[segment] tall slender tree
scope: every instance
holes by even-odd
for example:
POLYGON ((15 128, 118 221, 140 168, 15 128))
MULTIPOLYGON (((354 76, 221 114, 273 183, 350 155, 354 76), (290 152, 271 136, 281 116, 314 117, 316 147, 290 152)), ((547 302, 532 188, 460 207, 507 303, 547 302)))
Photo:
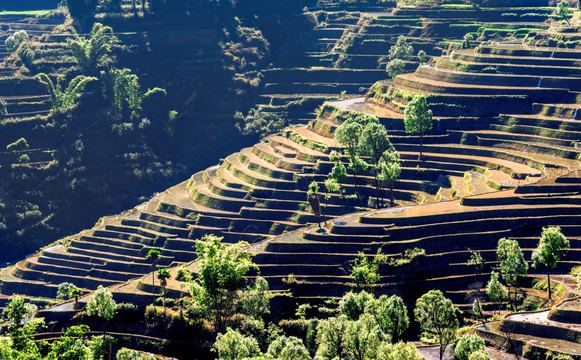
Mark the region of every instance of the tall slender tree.
POLYGON ((423 140, 425 133, 431 130, 433 126, 433 115, 432 110, 429 109, 426 97, 422 95, 419 95, 414 97, 412 101, 408 103, 404 111, 404 123, 407 134, 419 134, 420 140, 419 159, 422 160, 423 156, 422 152, 423 140))
POLYGON ((439 356, 440 360, 442 360, 447 346, 456 339, 456 332, 459 326, 459 323, 451 300, 447 299, 440 290, 432 290, 423 295, 417 300, 414 312, 416 320, 420 325, 423 331, 436 337, 440 347, 439 356))
MULTIPOLYGON (((558 261, 567 254, 570 247, 570 242, 562 233, 560 227, 556 226, 552 226, 550 227, 544 227, 542 231, 541 237, 537 247, 532 254, 533 268, 544 266, 551 269, 556 269, 558 261)), ((551 290, 551 286, 550 273, 547 271, 548 291, 548 296, 550 300, 552 293, 551 290)))
POLYGON ((153 271, 152 274, 152 294, 153 304, 155 308, 155 276, 156 272, 155 271, 157 266, 157 262, 161 256, 161 252, 159 250, 155 249, 149 249, 149 250, 146 256, 146 259, 150 260, 153 271))
POLYGON ((515 301, 516 299, 516 287, 518 284, 519 277, 528 273, 528 265, 524 258, 522 251, 517 241, 505 238, 501 238, 498 243, 497 248, 497 257, 500 263, 499 266, 500 272, 504 280, 509 287, 508 298, 511 303, 510 294, 510 287, 515 288, 515 301))
POLYGON ((160 268, 162 269, 158 269, 157 274, 158 279, 160 280, 160 284, 162 287, 162 296, 164 311, 164 316, 166 313, 166 298, 165 300, 167 282, 170 278, 171 280, 171 275, 168 269, 166 268, 160 268))

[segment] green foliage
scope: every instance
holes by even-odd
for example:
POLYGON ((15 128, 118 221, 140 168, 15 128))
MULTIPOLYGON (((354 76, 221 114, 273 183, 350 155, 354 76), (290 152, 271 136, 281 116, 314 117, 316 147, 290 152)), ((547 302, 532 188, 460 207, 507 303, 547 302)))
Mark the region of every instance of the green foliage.
POLYGON ((357 293, 350 291, 343 296, 339 303, 339 309, 342 314, 347 316, 348 320, 357 320, 365 312, 365 308, 369 306, 370 301, 374 300, 372 295, 364 291, 357 293))
POLYGON ((19 163, 23 164, 24 163, 28 163, 30 162, 30 158, 28 154, 22 154, 19 158, 19 160, 18 158, 19 163))
POLYGON ((113 297, 109 289, 100 285, 97 289, 93 294, 87 304, 86 309, 88 316, 93 316, 94 315, 104 319, 107 322, 111 320, 116 314, 116 303, 113 299, 113 297))
POLYGON ((346 335, 347 339, 347 347, 351 358, 358 360, 375 359, 377 351, 377 349, 382 341, 383 335, 374 317, 369 314, 362 314, 358 320, 349 322, 346 335))
POLYGON ((422 151, 423 137, 426 132, 431 130, 433 126, 432 119, 433 113, 428 106, 426 97, 422 95, 419 95, 414 97, 412 101, 407 104, 404 111, 404 123, 407 134, 420 134, 420 159, 422 156, 422 151))
POLYGON ((474 47, 473 43, 474 39, 474 37, 472 34, 468 33, 469 34, 465 34, 463 38, 462 47, 464 49, 466 49, 474 47))
POLYGON ((331 173, 330 174, 331 178, 340 184, 341 183, 347 178, 347 170, 345 166, 339 161, 337 161, 332 169, 331 173))
POLYGON ((524 256, 520 247, 517 241, 505 238, 501 238, 498 243, 497 248, 497 257, 500 262, 499 268, 503 279, 510 286, 516 286, 518 282, 518 276, 527 275, 528 265, 524 259, 524 256))
POLYGON ((63 85, 64 77, 62 76, 57 77, 56 85, 49 76, 43 73, 36 75, 47 87, 49 93, 52 106, 52 112, 61 113, 68 111, 75 105, 75 101, 80 94, 82 93, 89 82, 97 80, 95 77, 88 77, 83 75, 79 75, 72 79, 63 91, 63 85))
POLYGON ((469 334, 461 337, 456 344, 454 348, 454 360, 469 360, 470 355, 475 352, 479 351, 486 352, 486 346, 484 340, 475 334, 469 334))
POLYGON ((293 336, 289 337, 283 335, 279 337, 271 343, 269 347, 268 346, 267 356, 273 359, 286 360, 311 360, 311 357, 302 340, 298 338, 293 336))
POLYGON ((21 31, 17 31, 6 38, 5 43, 6 50, 9 52, 13 52, 19 48, 22 43, 29 40, 29 36, 25 30, 19 30, 21 31))
POLYGON ((404 60, 409 58, 413 56, 414 50, 412 46, 407 42, 407 38, 403 35, 400 35, 397 40, 396 44, 389 49, 389 59, 392 60, 397 59, 404 60))
POLYGON ((391 78, 395 80, 396 76, 403 73, 405 69, 405 63, 403 60, 399 59, 394 59, 389 61, 386 65, 386 71, 391 78))
POLYGON ((149 249, 149 250, 146 256, 146 259, 150 260, 152 263, 154 265, 160 257, 161 255, 161 254, 160 250, 156 249, 149 249))
POLYGON ((376 360, 423 360, 424 358, 417 350, 416 346, 410 342, 407 343, 399 342, 394 345, 384 342, 378 348, 376 360))
POLYGON ((380 185, 389 188, 390 192, 391 206, 395 206, 395 200, 393 190, 395 183, 399 178, 402 170, 401 165, 400 156, 398 152, 392 147, 391 147, 385 151, 384 151, 377 165, 378 179, 380 181, 380 185))
POLYGON ((223 245, 221 242, 223 238, 212 235, 206 235, 201 239, 196 241, 196 252, 199 264, 199 274, 190 284, 190 291, 200 310, 209 309, 214 318, 217 327, 222 328, 235 309, 235 305, 239 298, 238 290, 246 281, 245 276, 248 271, 257 267, 252 261, 253 253, 242 250, 250 245, 245 242, 240 242, 234 245, 223 245))
POLYGON ((258 318, 270 313, 270 300, 272 299, 272 295, 269 291, 269 284, 263 277, 257 277, 252 286, 250 286, 243 292, 241 301, 244 314, 254 318, 258 318))
POLYGON ((333 177, 332 177, 325 180, 324 185, 327 192, 332 193, 337 192, 340 190, 340 186, 336 179, 333 177))
POLYGON ((428 58, 426 52, 424 50, 420 50, 418 53, 418 59, 420 63, 421 64, 425 64, 428 60, 428 58))
POLYGON ((16 141, 6 146, 6 150, 9 151, 18 151, 27 150, 29 149, 29 145, 26 139, 25 138, 21 138, 16 141))
POLYGON ((122 348, 117 352, 116 356, 116 360, 155 360, 157 359, 153 356, 127 348, 122 348))
POLYGON ((402 298, 396 295, 389 296, 381 295, 378 299, 371 301, 365 311, 374 315, 382 332, 388 336, 392 342, 396 342, 400 339, 402 334, 408 329, 410 323, 407 308, 402 298))
POLYGON ((488 354, 485 350, 479 350, 470 354, 470 355, 468 358, 468 360, 491 360, 488 354))
POLYGON ((443 293, 439 290, 432 290, 421 296, 416 302, 416 306, 414 310, 415 319, 419 323, 422 330, 426 335, 435 337, 439 343, 440 349, 440 360, 441 360, 446 348, 456 337, 456 331, 459 327, 459 323, 452 302, 448 299, 444 297, 443 293))
POLYGON ((288 124, 288 120, 285 114, 280 115, 280 114, 272 112, 264 111, 260 108, 256 109, 251 109, 245 118, 241 112, 236 113, 235 117, 237 129, 244 135, 255 135, 261 138, 263 138, 271 134, 282 131, 288 124))
POLYGON ((314 181, 309 184, 309 187, 307 192, 307 196, 317 196, 319 192, 319 184, 318 186, 317 182, 314 181))
POLYGON ((557 4, 557 10, 556 8, 557 15, 567 22, 570 25, 569 19, 571 19, 572 15, 569 9, 570 4, 567 0, 563 0, 557 4))
POLYGON ((95 23, 88 39, 84 37, 78 37, 74 39, 68 39, 68 45, 74 58, 84 74, 93 75, 98 74, 98 70, 108 59, 108 55, 111 51, 111 46, 119 40, 114 36, 112 28, 99 23, 95 23))
POLYGON ((379 263, 378 258, 374 258, 371 262, 368 258, 363 252, 359 252, 357 257, 354 261, 351 272, 353 279, 359 288, 360 287, 369 284, 373 284, 377 283, 381 279, 378 273, 379 263))
POLYGON ((358 146, 360 153, 367 155, 370 159, 371 164, 376 166, 381 158, 384 152, 390 149, 394 149, 388 137, 387 131, 384 125, 373 122, 369 122, 362 131, 358 146))
POLYGON ((570 242, 561 232, 560 227, 557 226, 543 227, 541 238, 536 249, 532 253, 533 268, 536 268, 542 265, 553 269, 557 267, 557 263, 566 255, 570 246, 570 242))
MULTIPOLYGON (((113 68, 106 72, 102 71, 101 76, 103 80, 103 92, 105 99, 107 99, 117 114, 121 114, 124 109, 135 110, 140 110, 144 95, 140 92, 141 87, 137 75, 131 73, 131 70, 126 68, 122 69, 113 68)), ((150 96, 154 96, 150 92, 150 96)))
POLYGON ((348 353, 348 346, 349 346, 347 333, 347 329, 349 325, 349 319, 344 315, 319 321, 317 328, 316 342, 318 346, 316 356, 325 359, 344 358, 348 353))
POLYGON ((494 302, 501 301, 506 298, 508 294, 505 286, 500 283, 499 278, 499 274, 493 271, 491 273, 491 277, 487 285, 486 290, 488 296, 489 296, 490 300, 494 302))
MULTIPOLYGON (((8 322, 7 329, 11 340, 10 349, 0 350, 0 352, 10 353, 13 359, 17 359, 24 358, 25 355, 33 356, 38 354, 38 348, 33 340, 32 336, 40 328, 44 326, 44 319, 34 317, 37 311, 37 307, 32 304, 26 303, 24 298, 20 295, 16 295, 7 303, 5 308, 2 313, 2 320, 8 322)), ((9 346, 5 342, 2 346, 9 346)))
POLYGON ((68 300, 74 297, 75 295, 79 290, 79 288, 73 284, 68 282, 64 282, 64 283, 59 284, 56 295, 57 299, 61 299, 68 300))
POLYGON ((476 318, 480 318, 484 317, 484 315, 482 307, 479 300, 477 299, 476 298, 473 302, 472 310, 474 315, 476 318))
POLYGON ((217 352, 218 359, 223 360, 240 360, 257 356, 261 354, 258 342, 252 337, 242 335, 239 331, 228 328, 225 334, 219 333, 216 340, 212 348, 217 352))

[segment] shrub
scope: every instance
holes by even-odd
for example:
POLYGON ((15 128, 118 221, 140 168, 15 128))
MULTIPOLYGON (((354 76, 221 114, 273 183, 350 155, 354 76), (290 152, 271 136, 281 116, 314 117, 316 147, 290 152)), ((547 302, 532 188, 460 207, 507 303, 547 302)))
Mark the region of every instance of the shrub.
POLYGON ((466 335, 460 338, 457 343, 454 349, 454 359, 459 360, 469 360, 470 355, 476 352, 481 351, 486 351, 485 341, 475 334, 471 335, 466 335))
POLYGON ((20 162, 18 163, 29 163, 30 161, 30 157, 26 154, 24 154, 20 156, 18 161, 20 162))
POLYGON ((11 35, 5 40, 5 44, 7 51, 12 52, 18 49, 18 48, 22 42, 29 40, 29 38, 27 32, 23 30, 20 30, 11 35))
POLYGON ((117 360, 153 360, 157 359, 154 356, 133 350, 132 349, 122 348, 117 352, 116 357, 117 360))
POLYGON ((7 144, 6 150, 9 151, 14 151, 27 150, 29 149, 29 145, 26 139, 25 138, 21 138, 16 141, 8 145, 7 144))

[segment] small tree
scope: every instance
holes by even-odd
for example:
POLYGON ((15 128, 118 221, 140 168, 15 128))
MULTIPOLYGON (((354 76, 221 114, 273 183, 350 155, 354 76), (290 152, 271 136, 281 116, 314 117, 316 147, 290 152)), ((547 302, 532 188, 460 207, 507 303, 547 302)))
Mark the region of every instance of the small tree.
POLYGON ((344 194, 342 183, 347 177, 347 172, 346 168, 341 161, 341 155, 337 151, 333 150, 330 155, 330 160, 334 162, 335 164, 330 174, 330 178, 336 181, 339 186, 339 189, 343 198, 344 194))
POLYGON ((468 33, 469 34, 465 34, 463 38, 462 47, 464 49, 468 49, 473 47, 474 36, 473 35, 468 33))
POLYGON ((495 302, 499 302, 506 298, 508 294, 506 287, 500 283, 499 278, 499 274, 493 271, 491 273, 491 277, 487 285, 486 290, 487 294, 491 301, 495 302))
POLYGON ((159 250, 155 249, 149 249, 149 250, 146 256, 146 259, 150 260, 153 271, 152 274, 152 301, 155 308, 155 270, 157 266, 157 262, 161 256, 161 252, 159 250))
POLYGON ((109 289, 99 285, 96 291, 94 292, 86 306, 87 314, 91 316, 95 315, 105 320, 104 336, 106 334, 108 323, 116 314, 116 303, 113 299, 113 297, 109 289))
MULTIPOLYGON (((541 237, 537 247, 532 254, 533 268, 536 268, 540 266, 546 266, 544 267, 555 269, 559 260, 567 254, 570 244, 569 240, 561 233, 560 227, 555 226, 553 227, 544 227, 542 231, 541 237)), ((551 300, 551 288, 550 273, 547 271, 548 289, 548 296, 551 300)))
POLYGON ((162 297, 164 310, 164 314, 166 314, 166 301, 165 297, 166 293, 166 288, 168 279, 171 279, 171 275, 168 269, 166 268, 160 268, 162 269, 158 269, 157 274, 158 279, 160 280, 160 284, 162 287, 162 297))
POLYGON ((418 59, 420 63, 421 64, 425 64, 428 60, 428 58, 426 52, 424 50, 420 50, 418 53, 418 59))
POLYGON ((439 290, 432 290, 423 295, 417 300, 414 312, 416 320, 420 325, 423 331, 436 337, 438 341, 440 349, 439 354, 440 360, 442 359, 447 346, 456 339, 456 331, 459 327, 459 323, 452 302, 448 299, 444 297, 443 293, 439 290))
POLYGON ((570 24, 569 20, 572 16, 569 9, 570 5, 568 1, 564 0, 557 4, 557 15, 567 22, 568 26, 570 24))
POLYGON ((219 360, 241 360, 261 355, 260 349, 257 340, 250 336, 244 336, 239 331, 228 328, 225 334, 219 333, 214 344, 213 349, 217 352, 219 360))
POLYGON ((456 344, 454 348, 454 360, 469 360, 470 355, 475 352, 480 351, 486 352, 486 344, 482 338, 475 334, 469 334, 461 337, 456 344))
POLYGON ((78 299, 82 292, 78 287, 71 283, 65 282, 59 285, 57 289, 57 299, 62 299, 67 300, 75 298, 74 309, 78 309, 78 299))
POLYGON ((399 59, 394 59, 389 61, 386 65, 386 71, 391 78, 394 79, 399 75, 403 73, 405 69, 405 63, 403 60, 399 59))
POLYGON ((349 321, 345 315, 340 315, 340 316, 319 321, 317 328, 316 342, 318 346, 317 351, 317 356, 326 359, 332 359, 337 358, 340 360, 345 359, 348 354, 349 343, 348 342, 347 329, 349 325, 349 321))
POLYGON ((369 307, 369 311, 374 315, 381 329, 385 334, 389 335, 392 342, 398 342, 402 334, 409 328, 409 320, 407 308, 401 297, 394 295, 387 297, 386 295, 382 295, 369 307))
POLYGON ((353 291, 349 291, 342 297, 339 303, 339 309, 342 315, 346 315, 349 320, 356 320, 376 301, 373 296, 365 291, 362 291, 358 293, 354 293, 353 291))
POLYGON ((279 337, 270 344, 268 348, 267 355, 268 358, 283 360, 310 360, 312 359, 309 352, 306 348, 302 340, 298 338, 293 336, 289 337, 283 335, 279 337))
POLYGON ((518 284, 519 277, 527 274, 528 269, 528 265, 524 259, 524 256, 520 247, 517 241, 505 238, 501 238, 498 243, 497 248, 497 257, 500 263, 499 267, 503 279, 509 287, 508 297, 510 303, 510 287, 515 287, 515 301, 516 299, 516 287, 518 284))
POLYGON ((95 23, 88 39, 84 37, 78 37, 74 39, 68 39, 68 45, 74 58, 84 74, 93 75, 97 75, 99 67, 101 67, 106 60, 108 55, 111 51, 111 46, 119 41, 113 34, 112 28, 99 23, 95 23))
POLYGON ((341 188, 339 184, 335 178, 331 177, 327 179, 326 179, 324 183, 326 191, 324 196, 325 202, 324 216, 328 215, 327 214, 327 211, 328 201, 331 197, 331 193, 339 192, 341 188))
MULTIPOLYGON (((378 164, 380 172, 378 176, 380 183, 380 187, 387 187, 389 190, 390 202, 392 207, 395 206, 394 186, 396 182, 399 178, 401 174, 401 167, 400 156, 398 152, 392 147, 384 152, 378 164)), ((382 206, 383 204, 383 195, 382 197, 382 206)))
POLYGON ((407 38, 403 35, 400 35, 397 40, 396 44, 389 49, 389 60, 399 59, 404 60, 409 58, 413 56, 414 51, 412 46, 407 42, 407 38))
POLYGON ((361 136, 363 130, 362 126, 357 122, 349 119, 336 129, 334 136, 335 140, 339 143, 347 146, 346 153, 350 159, 350 168, 354 171, 353 176, 353 181, 356 193, 357 189, 356 177, 357 171, 364 167, 357 153, 358 146, 361 136))
POLYGON ((354 261, 351 272, 351 276, 352 276, 355 282, 358 287, 362 287, 365 285, 377 283, 381 279, 378 273, 379 263, 378 258, 374 258, 371 262, 368 258, 363 252, 359 252, 357 257, 354 261))
POLYGON ((266 315, 270 313, 270 301, 274 295, 270 294, 268 281, 262 277, 257 277, 252 286, 248 286, 242 295, 242 308, 245 314, 251 317, 256 318, 266 315))
POLYGON ((383 335, 374 317, 369 314, 364 314, 357 320, 349 322, 346 330, 347 347, 352 359, 359 360, 374 359, 378 348, 381 342, 383 335))
POLYGON ((422 151, 423 139, 424 134, 432 129, 433 125, 432 120, 433 111, 429 109, 426 97, 422 95, 419 95, 414 97, 412 101, 408 103, 404 111, 404 123, 407 134, 420 134, 420 143, 419 160, 423 159, 422 151))
POLYGON ((307 193, 307 200, 312 209, 313 213, 317 218, 317 220, 319 228, 321 228, 320 218, 321 214, 321 210, 320 201, 318 193, 319 189, 319 186, 314 180, 309 186, 307 193))
POLYGON ((425 359, 418 351, 416 347, 413 343, 409 342, 408 343, 398 342, 397 344, 393 345, 387 342, 383 342, 378 348, 376 360, 423 360, 425 359))
POLYGON ((9 52, 13 52, 17 50, 21 44, 22 43, 29 40, 29 36, 25 30, 19 30, 21 31, 17 31, 11 35, 6 38, 5 43, 6 50, 9 52))
POLYGON ((369 157, 370 164, 373 165, 377 194, 377 201, 376 206, 379 206, 380 190, 380 185, 378 176, 381 172, 381 168, 379 167, 379 163, 384 153, 385 152, 394 148, 388 138, 386 127, 381 124, 373 122, 369 122, 365 127, 360 138, 359 145, 359 151, 369 157))
POLYGON ((36 76, 47 86, 52 106, 52 111, 58 113, 62 113, 74 107, 76 98, 84 91, 87 84, 93 81, 97 80, 97 78, 80 75, 71 80, 63 92, 63 85, 64 77, 62 76, 57 77, 56 85, 49 76, 43 73, 41 73, 36 76))

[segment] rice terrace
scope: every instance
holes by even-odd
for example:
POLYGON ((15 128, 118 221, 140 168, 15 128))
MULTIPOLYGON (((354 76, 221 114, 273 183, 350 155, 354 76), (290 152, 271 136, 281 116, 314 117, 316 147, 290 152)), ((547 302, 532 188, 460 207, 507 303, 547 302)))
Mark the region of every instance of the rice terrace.
POLYGON ((0 359, 13 360, 244 360, 581 360, 581 4, 574 0, 5 0, 0 1, 0 359))

